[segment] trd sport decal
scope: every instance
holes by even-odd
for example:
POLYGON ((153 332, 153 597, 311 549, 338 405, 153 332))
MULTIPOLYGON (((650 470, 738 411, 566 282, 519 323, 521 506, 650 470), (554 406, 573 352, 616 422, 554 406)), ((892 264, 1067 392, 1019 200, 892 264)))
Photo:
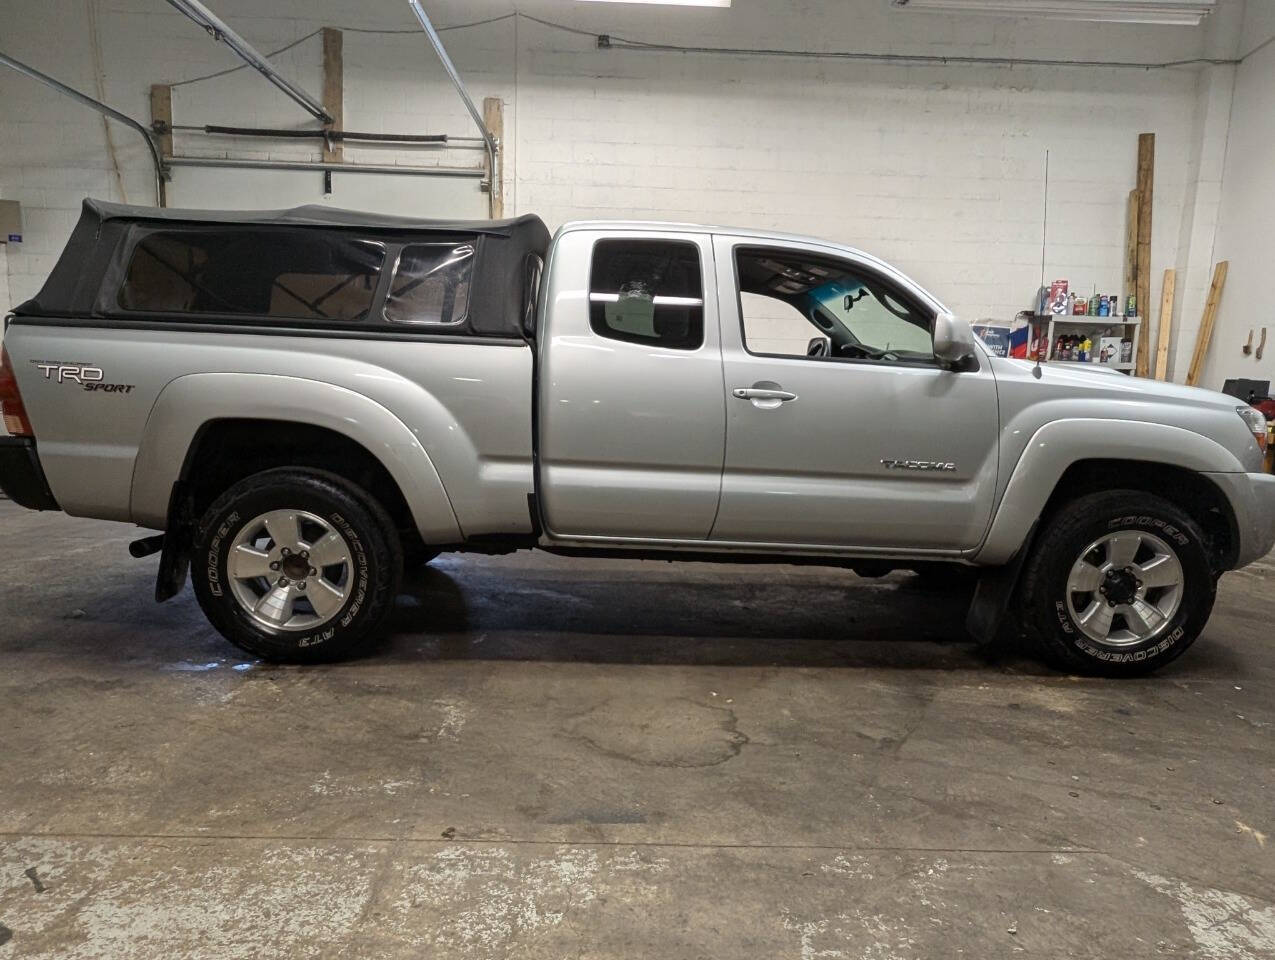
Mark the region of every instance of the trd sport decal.
POLYGON ((133 390, 135 385, 129 384, 114 384, 104 383, 104 371, 99 367, 77 363, 71 363, 40 361, 31 361, 42 372, 46 380, 54 381, 60 384, 73 383, 80 386, 87 392, 119 393, 128 394, 133 390))

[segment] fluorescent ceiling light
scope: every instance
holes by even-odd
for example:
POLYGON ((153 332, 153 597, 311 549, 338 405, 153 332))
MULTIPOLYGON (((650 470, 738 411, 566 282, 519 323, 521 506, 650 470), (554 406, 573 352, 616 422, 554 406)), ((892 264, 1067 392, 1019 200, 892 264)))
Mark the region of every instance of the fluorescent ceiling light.
POLYGON ((732 0, 589 0, 589 2, 612 2, 691 6, 712 7, 729 8, 732 0))
POLYGON ((1216 7, 1216 0, 892 0, 893 6, 913 10, 1092 21, 1179 25, 1196 25, 1216 7))

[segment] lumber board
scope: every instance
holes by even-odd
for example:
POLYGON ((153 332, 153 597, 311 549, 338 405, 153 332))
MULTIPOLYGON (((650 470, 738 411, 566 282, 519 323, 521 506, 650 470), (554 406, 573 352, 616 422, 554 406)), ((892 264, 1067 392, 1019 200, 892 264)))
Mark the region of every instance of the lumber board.
POLYGON ((1229 261, 1221 261, 1216 264, 1193 354, 1186 381, 1187 385, 1197 385, 1202 372, 1203 365, 1211 342, 1216 315, 1224 287, 1229 265, 1229 261))
POLYGON ((490 200, 489 207, 491 219, 500 219, 504 217, 503 176, 503 160, 504 154, 503 131, 503 101, 498 97, 486 97, 483 104, 484 124, 495 140, 498 147, 495 157, 494 169, 489 169, 490 187, 490 200))
MULTIPOLYGON (((1136 295, 1138 222, 1139 212, 1139 193, 1136 188, 1130 191, 1127 202, 1124 277, 1122 291, 1123 296, 1136 295)), ((1139 304, 1139 315, 1145 315, 1145 307, 1139 304)))
POLYGON ((1175 294, 1176 272, 1171 268, 1165 270, 1163 280, 1155 365, 1155 379, 1163 381, 1167 379, 1168 362, 1171 334, 1172 315, 1175 294))
POLYGON ((1136 376, 1147 376, 1149 364, 1149 325, 1144 319, 1150 315, 1150 277, 1152 216, 1154 177, 1155 133, 1141 133, 1138 140, 1137 181, 1138 203, 1136 296, 1138 313, 1143 319, 1143 334, 1139 339, 1135 368, 1136 376))
MULTIPOLYGON (((327 131, 343 131, 343 33, 338 29, 325 26, 322 30, 323 75, 322 99, 324 108, 333 118, 333 122, 324 126, 327 131)), ((323 162, 343 162, 343 144, 340 140, 324 141, 323 162)))

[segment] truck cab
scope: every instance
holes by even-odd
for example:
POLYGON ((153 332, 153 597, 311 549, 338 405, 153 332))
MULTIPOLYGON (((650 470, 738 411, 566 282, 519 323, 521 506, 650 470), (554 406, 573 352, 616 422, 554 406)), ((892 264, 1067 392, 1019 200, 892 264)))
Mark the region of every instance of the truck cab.
POLYGON ((935 321, 947 315, 943 305, 889 265, 858 251, 795 238, 745 232, 616 224, 572 224, 556 238, 544 296, 539 346, 540 479, 546 534, 578 544, 643 540, 701 549, 877 555, 956 556, 977 546, 987 528, 995 491, 999 427, 995 383, 987 357, 966 334, 958 361, 943 358, 934 345, 935 321))

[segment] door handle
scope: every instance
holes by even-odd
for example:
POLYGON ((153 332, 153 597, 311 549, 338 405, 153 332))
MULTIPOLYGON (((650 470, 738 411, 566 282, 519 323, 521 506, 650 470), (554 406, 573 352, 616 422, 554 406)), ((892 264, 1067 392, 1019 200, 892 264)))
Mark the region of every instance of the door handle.
POLYGON ((778 401, 783 402, 797 400, 797 394, 780 389, 754 388, 735 388, 732 392, 734 397, 738 399, 778 401))

